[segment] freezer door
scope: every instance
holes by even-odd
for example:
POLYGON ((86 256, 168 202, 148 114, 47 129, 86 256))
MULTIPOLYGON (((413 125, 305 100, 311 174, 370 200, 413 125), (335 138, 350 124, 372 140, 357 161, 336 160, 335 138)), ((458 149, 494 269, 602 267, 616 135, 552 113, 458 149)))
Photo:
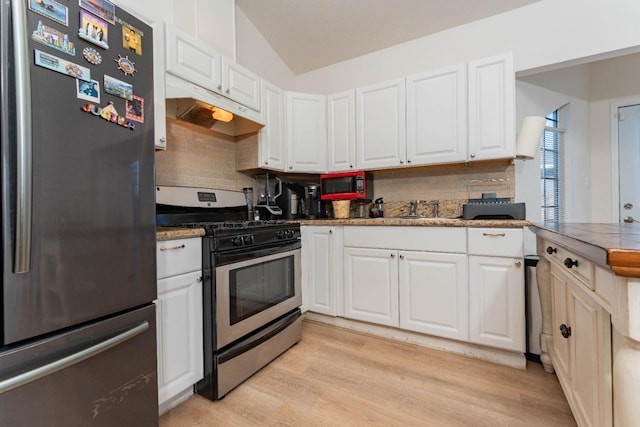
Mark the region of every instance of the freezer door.
MULTIPOLYGON (((63 2, 68 12, 68 27, 27 9, 28 58, 31 84, 32 185, 27 195, 15 189, 17 149, 13 131, 15 106, 5 95, 2 113, 2 217, 3 250, 2 341, 0 345, 14 343, 149 303, 156 298, 155 270, 155 210, 153 120, 152 28, 117 8, 115 24, 107 24, 109 49, 104 49, 77 37, 80 19, 89 15, 74 2, 63 2), (133 131, 82 109, 89 101, 77 97, 82 95, 75 78, 36 64, 36 50, 61 60, 69 61, 90 70, 91 78, 98 83, 100 102, 93 102, 95 107, 103 107, 110 103, 122 117, 126 111, 126 99, 104 92, 105 78, 111 77, 132 86, 134 94, 144 101, 143 122, 136 122, 133 131), (15 259, 17 250, 15 209, 19 196, 31 201, 31 236, 29 240, 30 270, 16 275, 15 259), (37 34, 54 31, 67 35, 75 47, 75 56, 37 41, 37 34), (134 27, 141 36, 140 53, 124 47, 124 30, 134 27), (94 65, 82 57, 84 48, 96 49, 103 61, 94 65), (128 58, 136 68, 125 74, 119 67, 119 58, 128 58)), ((2 49, 3 90, 12 84, 11 49, 2 49)), ((9 2, 1 2, 3 17, 2 46, 9 46, 4 28, 9 2)))
POLYGON ((9 351, 0 354, 0 425, 16 427, 51 426, 71 427, 158 426, 155 317, 155 306, 151 305, 126 314, 9 351))

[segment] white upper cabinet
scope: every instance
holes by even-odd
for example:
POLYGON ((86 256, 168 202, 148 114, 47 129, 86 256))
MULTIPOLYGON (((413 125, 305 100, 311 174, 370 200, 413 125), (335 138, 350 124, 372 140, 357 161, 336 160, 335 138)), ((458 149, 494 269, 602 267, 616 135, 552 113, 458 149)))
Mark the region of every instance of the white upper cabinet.
POLYGON ((406 77, 407 103, 407 144, 406 148, 407 164, 412 166, 447 163, 464 162, 467 158, 467 109, 466 68, 465 63, 455 66, 406 77))
POLYGON ((509 53, 469 62, 468 68, 469 148, 469 160, 483 160, 507 158, 515 158, 515 78, 512 54, 509 53))
POLYGON ((263 85, 262 104, 262 116, 265 126, 260 131, 260 167, 270 169, 283 171, 286 167, 286 151, 284 121, 284 94, 282 90, 276 86, 265 81, 263 85))
POLYGON ((165 29, 166 43, 166 69, 167 71, 201 87, 211 90, 218 93, 222 93, 222 57, 221 53, 210 47, 202 44, 187 34, 168 24, 165 29))
POLYGON ((223 56, 222 61, 222 86, 224 90, 224 95, 244 105, 257 111, 260 111, 261 90, 261 79, 255 74, 236 63, 223 56))
POLYGON ((356 139, 357 169, 370 169, 399 167, 405 165, 406 157, 405 88, 405 82, 404 78, 356 89, 356 139))
POLYGON ((350 90, 340 93, 331 95, 327 97, 327 124, 328 152, 327 168, 330 172, 355 170, 356 160, 355 125, 355 90, 350 90))
MULTIPOLYGON (((235 38, 235 0, 163 0, 172 2, 172 8, 168 9, 168 18, 164 20, 198 41, 201 45, 203 44, 213 48, 223 55, 236 60, 235 49, 236 45, 235 38)), ((160 6, 152 5, 151 7, 155 8, 160 6)))
POLYGON ((288 160, 287 171, 321 173, 326 171, 326 149, 327 145, 326 112, 326 97, 322 95, 316 95, 293 92, 285 92, 285 112, 287 154, 288 160))

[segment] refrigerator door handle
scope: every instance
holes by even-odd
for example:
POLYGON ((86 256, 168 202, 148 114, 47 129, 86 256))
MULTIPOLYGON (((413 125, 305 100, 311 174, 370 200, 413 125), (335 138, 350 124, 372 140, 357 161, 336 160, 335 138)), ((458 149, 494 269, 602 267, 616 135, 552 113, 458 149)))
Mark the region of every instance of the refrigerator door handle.
POLYGON ((11 6, 13 26, 13 42, 15 75, 16 119, 16 158, 16 208, 14 273, 29 273, 31 262, 31 235, 32 183, 32 131, 29 48, 28 42, 25 0, 11 0, 11 6))
POLYGON ((66 368, 97 355, 130 339, 149 329, 149 323, 145 321, 140 324, 120 334, 76 353, 70 355, 58 360, 23 373, 14 377, 9 378, 0 382, 0 394, 4 393, 66 368))

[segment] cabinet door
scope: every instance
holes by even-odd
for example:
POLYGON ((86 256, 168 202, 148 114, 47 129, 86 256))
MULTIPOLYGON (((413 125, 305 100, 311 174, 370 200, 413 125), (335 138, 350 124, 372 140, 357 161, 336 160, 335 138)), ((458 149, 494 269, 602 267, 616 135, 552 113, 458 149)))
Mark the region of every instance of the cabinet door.
POLYGON ((399 294, 400 328, 458 340, 468 341, 469 337, 467 255, 402 251, 399 255, 399 294))
POLYGON ((229 58, 222 56, 222 84, 224 95, 256 111, 260 111, 261 89, 261 79, 255 74, 229 59, 229 58))
POLYGON ((222 93, 222 79, 221 75, 222 67, 221 65, 222 55, 213 49, 204 45, 193 38, 170 25, 166 25, 165 29, 166 51, 166 64, 167 72, 174 74, 204 88, 211 90, 215 92, 222 93))
POLYGON ((570 326, 571 322, 569 318, 568 309, 568 277, 558 271, 558 267, 552 265, 550 272, 551 281, 552 303, 552 330, 553 352, 553 365, 561 381, 571 382, 571 372, 569 363, 570 359, 570 349, 569 340, 563 337, 560 330, 560 325, 570 326))
POLYGON ((457 66, 411 76, 406 78, 407 102, 407 164, 422 165, 461 162, 467 160, 467 106, 466 65, 462 64, 457 66))
POLYGON ((284 130, 284 96, 282 90, 274 85, 264 81, 263 87, 262 106, 261 112, 265 126, 260 131, 260 166, 264 168, 284 171, 286 160, 286 150, 284 130))
POLYGON ((607 405, 611 405, 611 385, 607 378, 611 379, 611 335, 610 316, 583 291, 581 285, 573 284, 570 291, 569 304, 571 335, 566 341, 572 341, 573 348, 570 357, 570 365, 572 369, 572 381, 575 405, 577 410, 576 418, 580 420, 579 425, 604 426, 610 426, 612 422, 610 412, 605 409, 607 405))
POLYGON ((327 110, 328 148, 328 156, 327 169, 330 171, 347 171, 355 168, 356 160, 355 131, 355 92, 351 90, 342 93, 331 95, 327 97, 327 110))
POLYGON ((404 166, 406 159, 406 132, 405 83, 404 79, 396 79, 391 81, 362 88, 356 89, 356 141, 357 169, 370 169, 396 167, 404 166))
POLYGON ((344 312, 345 317, 395 327, 399 327, 398 298, 398 272, 397 251, 381 249, 370 249, 346 247, 344 251, 344 312))
POLYGON ((288 164, 287 172, 312 172, 321 173, 326 171, 326 149, 327 145, 326 128, 326 96, 289 92, 285 92, 285 103, 286 113, 285 117, 288 164))
POLYGON ((515 76, 512 55, 510 53, 470 62, 468 66, 468 98, 469 120, 469 160, 479 160, 510 158, 515 157, 515 76))
POLYGON ((158 386, 159 404, 163 403, 190 387, 203 377, 203 348, 201 271, 166 278, 158 281, 157 317, 158 373, 158 386))
POLYGON ((524 353, 525 347, 524 278, 523 265, 523 259, 476 256, 469 256, 470 330, 470 341, 476 343, 524 353))
POLYGON ((310 311, 333 316, 337 315, 336 292, 336 274, 337 268, 335 260, 336 249, 335 240, 336 227, 313 227, 303 226, 302 231, 302 254, 303 306, 310 311))

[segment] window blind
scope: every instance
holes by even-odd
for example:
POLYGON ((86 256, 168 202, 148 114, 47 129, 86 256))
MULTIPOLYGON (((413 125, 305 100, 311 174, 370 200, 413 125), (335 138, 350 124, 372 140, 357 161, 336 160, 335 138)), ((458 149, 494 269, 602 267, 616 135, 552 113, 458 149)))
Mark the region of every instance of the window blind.
POLYGON ((540 190, 541 199, 540 203, 541 209, 541 221, 558 222, 562 220, 564 212, 564 198, 562 193, 563 183, 563 178, 561 157, 563 130, 559 127, 558 118, 558 110, 555 110, 546 117, 547 121, 540 146, 541 192, 540 190))

